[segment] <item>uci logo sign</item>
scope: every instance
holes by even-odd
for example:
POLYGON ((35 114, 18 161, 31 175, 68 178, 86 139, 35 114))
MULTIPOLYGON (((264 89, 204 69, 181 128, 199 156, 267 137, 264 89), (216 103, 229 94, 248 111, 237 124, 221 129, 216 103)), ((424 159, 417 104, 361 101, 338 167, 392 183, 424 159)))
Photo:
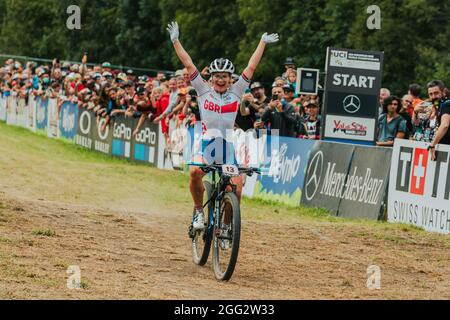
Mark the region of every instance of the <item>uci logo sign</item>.
POLYGON ((341 58, 346 59, 347 57, 347 52, 345 51, 332 50, 331 53, 332 57, 339 58, 341 58))

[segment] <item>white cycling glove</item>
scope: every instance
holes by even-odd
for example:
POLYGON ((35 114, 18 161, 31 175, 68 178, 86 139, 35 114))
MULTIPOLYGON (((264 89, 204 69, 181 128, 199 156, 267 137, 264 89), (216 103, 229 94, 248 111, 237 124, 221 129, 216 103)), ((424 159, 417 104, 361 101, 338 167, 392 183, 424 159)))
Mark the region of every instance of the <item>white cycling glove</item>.
POLYGON ((166 30, 169 32, 171 40, 173 43, 177 41, 179 38, 179 27, 177 22, 171 22, 168 26, 166 30))
POLYGON ((279 41, 279 37, 277 33, 268 35, 267 31, 266 33, 264 33, 261 40, 265 43, 274 43, 279 41))

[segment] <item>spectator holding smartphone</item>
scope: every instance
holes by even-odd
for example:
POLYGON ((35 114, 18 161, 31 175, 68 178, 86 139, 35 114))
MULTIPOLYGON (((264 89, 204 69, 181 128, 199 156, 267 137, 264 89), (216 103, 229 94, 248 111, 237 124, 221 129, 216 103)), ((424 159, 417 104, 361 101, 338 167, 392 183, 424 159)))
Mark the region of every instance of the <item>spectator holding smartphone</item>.
POLYGON ((296 118, 295 111, 292 105, 291 105, 284 100, 284 92, 282 86, 277 86, 272 88, 272 98, 268 106, 264 112, 262 116, 262 121, 270 124, 270 130, 278 130, 280 136, 295 137, 295 122, 296 118))

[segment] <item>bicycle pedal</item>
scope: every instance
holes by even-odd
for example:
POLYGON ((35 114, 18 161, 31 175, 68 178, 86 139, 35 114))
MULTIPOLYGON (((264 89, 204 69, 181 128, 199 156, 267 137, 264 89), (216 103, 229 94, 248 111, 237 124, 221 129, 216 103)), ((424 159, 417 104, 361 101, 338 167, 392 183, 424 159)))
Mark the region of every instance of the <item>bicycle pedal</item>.
POLYGON ((193 228, 193 226, 191 225, 188 230, 188 232, 189 238, 193 239, 195 238, 195 234, 193 228))

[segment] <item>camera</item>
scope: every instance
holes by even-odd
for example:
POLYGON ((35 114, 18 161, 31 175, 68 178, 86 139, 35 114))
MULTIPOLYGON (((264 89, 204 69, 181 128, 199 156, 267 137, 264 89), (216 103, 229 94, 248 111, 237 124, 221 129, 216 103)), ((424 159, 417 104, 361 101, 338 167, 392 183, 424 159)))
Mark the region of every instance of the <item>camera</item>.
POLYGON ((279 96, 276 94, 272 96, 272 101, 274 101, 279 100, 279 96))

